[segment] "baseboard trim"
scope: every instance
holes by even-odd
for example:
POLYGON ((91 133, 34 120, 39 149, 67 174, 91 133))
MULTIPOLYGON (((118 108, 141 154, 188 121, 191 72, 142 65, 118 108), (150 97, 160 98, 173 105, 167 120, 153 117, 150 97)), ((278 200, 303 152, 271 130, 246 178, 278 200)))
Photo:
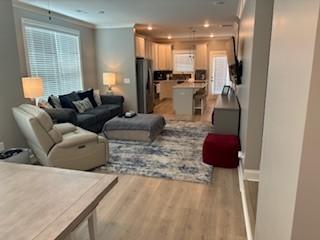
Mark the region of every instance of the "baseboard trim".
POLYGON ((238 172, 239 182, 239 186, 241 194, 242 205, 243 207, 243 211, 245 223, 247 238, 247 240, 253 240, 252 233, 252 232, 249 215, 247 202, 246 198, 246 194, 244 184, 244 179, 243 170, 242 161, 239 162, 238 172))
POLYGON ((256 182, 259 182, 260 176, 260 172, 261 171, 257 170, 244 169, 243 174, 243 176, 244 180, 256 182))

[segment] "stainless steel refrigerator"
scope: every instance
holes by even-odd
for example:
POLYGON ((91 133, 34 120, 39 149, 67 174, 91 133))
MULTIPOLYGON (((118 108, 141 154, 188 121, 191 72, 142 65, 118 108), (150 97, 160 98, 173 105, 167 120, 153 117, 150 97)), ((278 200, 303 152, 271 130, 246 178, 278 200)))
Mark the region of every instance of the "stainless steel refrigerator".
POLYGON ((153 77, 152 64, 152 60, 139 58, 136 61, 137 86, 138 102, 138 112, 141 113, 152 113, 153 111, 153 77))

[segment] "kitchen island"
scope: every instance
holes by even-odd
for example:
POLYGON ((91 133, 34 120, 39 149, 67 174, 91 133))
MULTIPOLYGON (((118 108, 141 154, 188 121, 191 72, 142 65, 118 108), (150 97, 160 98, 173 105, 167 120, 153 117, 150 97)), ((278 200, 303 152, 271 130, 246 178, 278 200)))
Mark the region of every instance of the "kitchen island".
POLYGON ((204 88, 206 92, 207 84, 207 82, 205 81, 197 82, 187 82, 174 86, 173 87, 173 106, 175 114, 178 115, 182 116, 191 117, 194 113, 194 94, 195 94, 200 90, 204 88))
POLYGON ((173 97, 173 87, 177 85, 185 82, 187 80, 183 79, 176 79, 174 80, 163 80, 156 83, 157 84, 159 84, 159 95, 160 101, 166 99, 172 99, 173 97))

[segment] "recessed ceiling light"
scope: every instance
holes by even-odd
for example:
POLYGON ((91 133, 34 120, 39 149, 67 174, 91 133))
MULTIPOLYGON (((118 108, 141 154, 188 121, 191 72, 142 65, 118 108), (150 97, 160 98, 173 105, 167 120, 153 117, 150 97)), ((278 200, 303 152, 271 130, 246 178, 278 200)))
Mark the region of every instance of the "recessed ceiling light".
POLYGON ((169 34, 167 38, 170 40, 172 39, 172 36, 170 35, 169 34))
POLYGON ((153 28, 152 26, 148 26, 148 28, 146 28, 150 31, 154 29, 153 28))
POLYGON ((203 26, 206 28, 207 28, 211 25, 209 23, 205 23, 203 26))
POLYGON ((210 38, 213 38, 214 36, 214 34, 212 32, 210 35, 210 38))
POLYGON ((89 12, 79 9, 75 10, 77 13, 87 14, 89 12))

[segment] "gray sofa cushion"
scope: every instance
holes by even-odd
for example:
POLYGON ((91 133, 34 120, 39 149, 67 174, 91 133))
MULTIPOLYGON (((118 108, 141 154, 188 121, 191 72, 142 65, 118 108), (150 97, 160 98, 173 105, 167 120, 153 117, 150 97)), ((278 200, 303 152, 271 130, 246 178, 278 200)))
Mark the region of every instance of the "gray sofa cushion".
POLYGON ((79 126, 86 129, 89 126, 96 124, 97 120, 96 116, 92 114, 84 113, 80 113, 78 114, 77 115, 77 122, 79 126))
POLYGON ((76 124, 77 120, 77 114, 75 110, 71 109, 55 108, 51 108, 53 109, 44 109, 50 116, 54 122, 59 123, 63 123, 68 122, 74 124, 76 124))
POLYGON ((100 108, 98 107, 93 109, 85 112, 87 113, 85 114, 90 114, 96 116, 97 121, 104 121, 104 122, 108 120, 109 119, 110 119, 112 113, 111 112, 111 111, 106 108, 100 108))

